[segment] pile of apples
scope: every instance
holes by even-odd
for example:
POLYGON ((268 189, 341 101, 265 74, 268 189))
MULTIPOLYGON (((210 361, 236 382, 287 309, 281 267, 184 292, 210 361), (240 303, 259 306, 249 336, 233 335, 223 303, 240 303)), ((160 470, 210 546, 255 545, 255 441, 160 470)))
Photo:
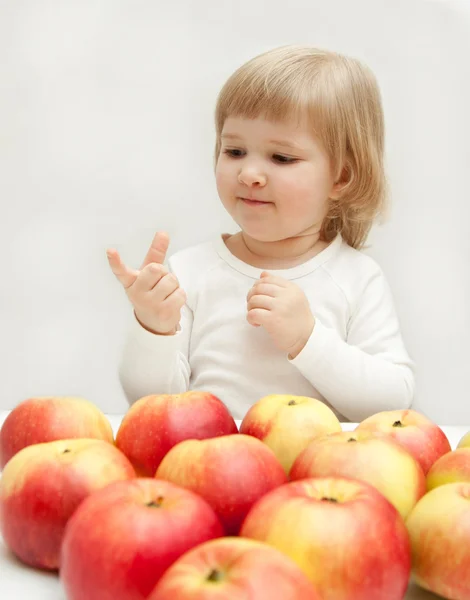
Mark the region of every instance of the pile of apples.
POLYGON ((182 394, 145 396, 132 405, 124 416, 115 437, 110 422, 98 407, 83 398, 41 397, 25 399, 8 415, 0 431, 0 531, 7 547, 26 565, 58 572, 68 600, 403 600, 411 578, 422 587, 452 600, 470 599, 470 431, 453 451, 442 428, 415 410, 380 412, 362 421, 353 431, 344 431, 333 411, 318 399, 274 394, 260 399, 247 413, 239 428, 222 400, 204 391, 190 391, 182 394))

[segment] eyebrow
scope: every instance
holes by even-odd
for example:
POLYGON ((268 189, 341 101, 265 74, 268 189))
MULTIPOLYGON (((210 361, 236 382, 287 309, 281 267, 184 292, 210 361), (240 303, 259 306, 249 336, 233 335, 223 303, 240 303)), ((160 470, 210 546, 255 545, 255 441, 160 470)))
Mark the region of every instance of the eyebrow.
MULTIPOLYGON (((301 146, 292 142, 285 140, 272 139, 267 142, 277 146, 282 146, 288 148, 296 150, 302 150, 301 146)), ((231 140, 238 141, 242 140, 241 136, 235 134, 227 133, 221 135, 221 138, 231 140)))

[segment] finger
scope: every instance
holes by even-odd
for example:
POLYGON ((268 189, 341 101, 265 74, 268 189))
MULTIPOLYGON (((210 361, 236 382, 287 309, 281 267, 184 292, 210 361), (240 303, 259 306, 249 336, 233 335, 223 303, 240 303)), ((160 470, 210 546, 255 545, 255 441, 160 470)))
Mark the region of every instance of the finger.
POLYGON ((154 237, 151 244, 149 249, 145 257, 141 267, 142 269, 150 263, 154 263, 163 264, 165 260, 167 251, 169 246, 169 235, 165 232, 157 232, 154 237))
POLYGON ((247 297, 247 301, 254 295, 264 295, 273 297, 277 297, 280 292, 280 287, 273 284, 265 283, 257 283, 249 290, 247 297))
POLYGON ((119 254, 115 249, 111 248, 106 250, 108 261, 112 271, 116 277, 124 287, 126 289, 132 285, 136 280, 138 276, 139 272, 135 270, 131 269, 124 264, 119 254))
POLYGON ((279 276, 273 275, 269 273, 265 272, 262 272, 259 281, 262 283, 268 283, 279 286, 280 287, 288 287, 290 283, 289 281, 279 276))
POLYGON ((272 311, 274 307, 274 298, 267 296, 259 295, 255 295, 250 298, 247 304, 248 311, 259 308, 264 309, 268 311, 272 311))
POLYGON ((140 272, 138 277, 133 286, 133 291, 137 293, 147 292, 155 288, 161 279, 168 274, 168 269, 160 264, 152 263, 148 265, 140 272))
POLYGON ((269 315, 269 311, 261 308, 257 308, 248 311, 247 315, 247 319, 248 323, 256 327, 263 326, 266 322, 267 318, 269 315))
POLYGON ((152 289, 152 298, 157 302, 162 302, 172 294, 175 290, 179 288, 179 284, 177 279, 172 273, 168 273, 161 278, 156 286, 152 289))
POLYGON ((162 307, 169 310, 174 311, 182 308, 185 304, 187 300, 187 296, 183 288, 179 287, 171 293, 162 303, 162 307))

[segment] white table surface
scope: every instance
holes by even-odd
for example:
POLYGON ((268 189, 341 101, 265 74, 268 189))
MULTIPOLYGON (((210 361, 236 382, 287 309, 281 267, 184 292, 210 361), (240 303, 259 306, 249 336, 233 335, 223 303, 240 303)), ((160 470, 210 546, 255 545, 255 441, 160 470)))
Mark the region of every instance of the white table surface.
MULTIPOLYGON (((24 565, 9 552, 0 536, 0 600, 67 600, 57 574, 36 570, 24 565)), ((464 434, 470 431, 470 425, 466 426, 443 426, 442 428, 448 437, 452 447, 454 449, 464 434)), ((424 591, 411 583, 404 600, 435 600, 442 597, 424 591)), ((116 434, 123 415, 107 415, 116 434)), ((353 423, 343 423, 343 430, 352 430, 357 425, 353 423)), ((0 428, 9 412, 7 411, 0 411, 0 428)), ((238 426, 241 421, 237 421, 238 426)))

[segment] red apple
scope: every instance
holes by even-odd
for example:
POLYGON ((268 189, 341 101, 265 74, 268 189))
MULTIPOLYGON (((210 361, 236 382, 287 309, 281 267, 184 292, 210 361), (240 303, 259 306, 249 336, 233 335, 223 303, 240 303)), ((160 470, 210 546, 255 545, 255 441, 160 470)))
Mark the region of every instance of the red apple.
POLYGON ((62 549, 60 574, 68 600, 142 600, 147 598, 167 568, 177 559, 192 548, 206 541, 223 535, 223 530, 219 520, 209 505, 196 494, 165 481, 148 478, 140 478, 130 481, 113 484, 87 498, 76 511, 66 528, 62 549))
POLYGON ((274 394, 262 398, 250 408, 241 423, 240 428, 240 433, 254 436, 261 440, 272 449, 288 475, 294 461, 313 438, 327 434, 342 431, 341 424, 333 411, 325 404, 319 400, 309 397, 274 394))
POLYGON ((321 600, 313 586, 297 565, 289 558, 277 550, 265 544, 248 539, 233 537, 226 537, 204 543, 192 549, 176 561, 166 572, 150 596, 149 600, 314 600, 321 600))
POLYGON ((414 410, 402 410, 385 411, 374 414, 363 421, 356 427, 356 431, 370 431, 390 435, 411 453, 419 463, 426 474, 437 459, 451 450, 451 445, 443 430, 439 426, 422 414, 414 410))
POLYGON ((221 520, 227 535, 236 535, 244 518, 255 501, 274 488, 287 482, 287 477, 282 466, 269 448, 256 438, 239 433, 237 434, 202 440, 188 440, 180 443, 171 449, 161 462, 156 474, 157 478, 167 480, 191 490, 197 493, 207 500, 221 520))
POLYGON ((240 532, 241 536, 265 542, 283 552, 294 560, 309 578, 323 600, 403 600, 408 584, 411 566, 410 546, 406 527, 398 512, 386 498, 370 485, 358 480, 339 478, 313 478, 289 483, 267 494, 256 503, 247 515, 240 532))
POLYGON ((414 581, 423 588, 445 598, 456 600, 469 600, 470 593, 470 483, 452 483, 440 486, 427 493, 414 507, 406 522, 411 541, 413 562, 412 573, 414 581))
POLYGON ((30 445, 64 439, 85 438, 95 438, 114 444, 113 431, 111 425, 106 417, 97 406, 84 399, 76 397, 54 397, 35 397, 24 400, 13 409, 6 418, 0 430, 0 468, 3 468, 10 458, 22 449, 30 445))
POLYGON ((429 471, 426 479, 428 491, 445 484, 460 482, 470 482, 470 448, 462 447, 448 453, 437 460, 429 471))
POLYGON ((59 569, 60 548, 66 523, 83 500, 93 492, 115 481, 135 478, 135 471, 126 457, 110 443, 93 439, 71 439, 31 445, 18 452, 6 465, 0 480, 0 530, 7 546, 25 563, 34 567, 52 570, 59 569))
POLYGON ((116 445, 132 462, 138 475, 153 477, 162 459, 172 447, 184 440, 212 438, 238 432, 237 426, 225 404, 215 396, 207 392, 189 391, 184 393, 171 395, 167 394, 145 396, 133 404, 122 420, 116 438, 116 445))
POLYGON ((295 461, 290 473, 291 480, 313 477, 345 477, 362 480, 376 487, 397 509, 404 519, 426 491, 426 479, 421 467, 411 454, 391 437, 366 431, 337 433, 314 439, 295 461))

